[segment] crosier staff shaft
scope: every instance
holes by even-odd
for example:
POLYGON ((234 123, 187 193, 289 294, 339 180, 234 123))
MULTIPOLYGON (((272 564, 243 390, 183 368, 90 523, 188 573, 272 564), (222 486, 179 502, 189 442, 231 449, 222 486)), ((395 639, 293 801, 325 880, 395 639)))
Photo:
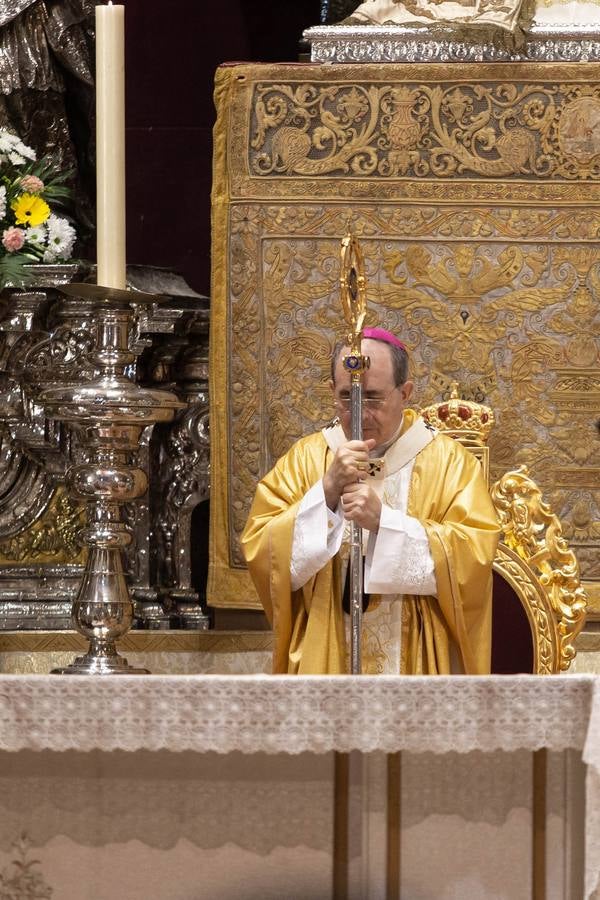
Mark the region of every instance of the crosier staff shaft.
MULTIPOLYGON (((362 377, 371 362, 361 351, 362 330, 366 314, 366 285, 363 256, 357 240, 352 234, 347 234, 342 241, 341 248, 340 289, 342 304, 346 320, 350 330, 348 337, 350 352, 342 358, 343 365, 350 376, 351 386, 350 390, 351 436, 352 440, 362 440, 362 377)), ((362 528, 355 522, 351 522, 349 570, 350 586, 351 643, 351 674, 362 674, 362 663, 361 656, 363 577, 362 528)))

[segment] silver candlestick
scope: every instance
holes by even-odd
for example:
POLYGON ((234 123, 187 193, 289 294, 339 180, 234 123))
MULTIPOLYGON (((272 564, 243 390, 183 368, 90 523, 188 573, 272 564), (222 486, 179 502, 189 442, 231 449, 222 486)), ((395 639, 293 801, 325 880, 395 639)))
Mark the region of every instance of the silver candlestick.
POLYGON ((130 350, 130 332, 137 311, 158 301, 160 296, 86 284, 71 284, 60 289, 65 293, 92 302, 96 323, 95 346, 88 358, 87 378, 79 383, 69 383, 44 390, 40 399, 49 417, 68 423, 77 433, 84 460, 70 467, 65 482, 73 497, 87 502, 87 527, 83 535, 89 549, 85 570, 73 607, 72 617, 75 628, 91 641, 87 653, 65 668, 54 670, 56 674, 137 674, 148 670, 133 667, 117 652, 115 642, 130 630, 133 617, 133 606, 123 569, 122 552, 133 540, 131 530, 123 519, 122 506, 142 496, 147 490, 147 476, 135 460, 143 429, 158 422, 170 422, 176 409, 185 406, 173 393, 139 387, 127 374, 137 355, 130 350))

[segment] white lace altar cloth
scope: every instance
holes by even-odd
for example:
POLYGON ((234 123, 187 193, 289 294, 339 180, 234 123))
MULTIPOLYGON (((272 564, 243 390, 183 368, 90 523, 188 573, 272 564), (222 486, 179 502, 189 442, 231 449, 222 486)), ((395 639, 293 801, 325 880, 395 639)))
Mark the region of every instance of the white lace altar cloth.
POLYGON ((310 676, 122 676, 116 677, 4 675, 0 677, 0 750, 105 751, 163 750, 229 753, 233 751, 279 753, 372 751, 459 752, 550 748, 555 751, 570 748, 585 750, 585 761, 600 771, 600 698, 600 676, 498 676, 494 677, 310 676))
POLYGON ((579 749, 588 768, 586 791, 586 898, 590 898, 600 883, 600 676, 568 676, 424 677, 175 676, 65 677, 0 675, 0 750, 101 751, 126 750, 267 753, 376 751, 449 752, 538 750, 579 749))

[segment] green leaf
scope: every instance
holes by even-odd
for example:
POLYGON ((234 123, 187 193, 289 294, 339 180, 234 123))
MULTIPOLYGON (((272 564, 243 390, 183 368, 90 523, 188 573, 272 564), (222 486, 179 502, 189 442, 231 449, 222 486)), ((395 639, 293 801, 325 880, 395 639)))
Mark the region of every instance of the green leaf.
POLYGON ((9 287, 21 288, 25 286, 30 277, 26 271, 25 267, 30 260, 22 255, 5 254, 0 260, 0 290, 9 287))

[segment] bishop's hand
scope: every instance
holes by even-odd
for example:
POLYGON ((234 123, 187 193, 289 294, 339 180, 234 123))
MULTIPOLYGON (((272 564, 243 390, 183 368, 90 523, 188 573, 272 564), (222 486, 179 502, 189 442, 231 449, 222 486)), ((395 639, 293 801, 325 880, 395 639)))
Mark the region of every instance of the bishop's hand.
POLYGON ((382 506, 381 501, 371 486, 367 483, 361 481, 345 486, 341 499, 344 516, 347 520, 356 522, 361 527, 373 532, 377 532, 379 528, 382 506))
POLYGON ((323 477, 323 486, 327 505, 330 509, 335 510, 347 486, 362 481, 366 476, 366 468, 369 458, 369 453, 375 445, 374 438, 364 441, 351 440, 341 445, 336 451, 331 465, 323 477))

